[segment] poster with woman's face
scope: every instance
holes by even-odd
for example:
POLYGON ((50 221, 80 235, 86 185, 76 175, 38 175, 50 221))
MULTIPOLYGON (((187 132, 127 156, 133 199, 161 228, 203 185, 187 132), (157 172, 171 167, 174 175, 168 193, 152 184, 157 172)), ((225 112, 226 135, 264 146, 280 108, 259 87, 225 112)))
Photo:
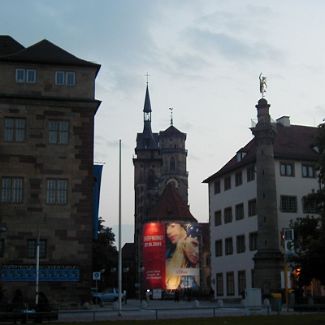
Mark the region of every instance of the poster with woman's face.
POLYGON ((200 245, 200 238, 201 234, 199 226, 193 223, 186 223, 173 222, 165 224, 166 234, 166 289, 172 290, 181 289, 198 288, 200 283, 199 275, 200 275, 199 261, 200 245))
POLYGON ((187 289, 194 289, 199 287, 200 281, 200 268, 199 264, 200 260, 200 252, 201 232, 198 224, 193 223, 171 222, 155 222, 145 224, 143 228, 143 264, 145 285, 149 289, 158 288, 170 290, 187 289))

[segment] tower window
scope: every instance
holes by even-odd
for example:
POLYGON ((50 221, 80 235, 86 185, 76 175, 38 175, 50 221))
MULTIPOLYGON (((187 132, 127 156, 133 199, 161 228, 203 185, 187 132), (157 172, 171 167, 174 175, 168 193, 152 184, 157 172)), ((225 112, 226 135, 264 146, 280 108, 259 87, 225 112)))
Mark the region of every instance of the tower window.
POLYGON ((171 157, 170 160, 170 171, 175 171, 176 169, 176 162, 174 157, 171 157))

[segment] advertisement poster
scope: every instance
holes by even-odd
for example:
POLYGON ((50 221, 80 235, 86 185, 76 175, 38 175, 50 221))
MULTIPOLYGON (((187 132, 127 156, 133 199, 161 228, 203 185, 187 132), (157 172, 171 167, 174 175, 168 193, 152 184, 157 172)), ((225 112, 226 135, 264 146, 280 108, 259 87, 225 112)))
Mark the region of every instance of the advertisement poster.
POLYGON ((143 255, 144 277, 147 288, 160 288, 168 290, 175 290, 198 289, 200 284, 200 254, 201 232, 198 224, 194 223, 170 222, 157 222, 155 223, 149 223, 144 225, 143 248, 143 255))
POLYGON ((143 257, 144 279, 146 288, 151 289, 164 287, 165 273, 165 231, 163 223, 148 223, 144 225, 143 232, 143 257))

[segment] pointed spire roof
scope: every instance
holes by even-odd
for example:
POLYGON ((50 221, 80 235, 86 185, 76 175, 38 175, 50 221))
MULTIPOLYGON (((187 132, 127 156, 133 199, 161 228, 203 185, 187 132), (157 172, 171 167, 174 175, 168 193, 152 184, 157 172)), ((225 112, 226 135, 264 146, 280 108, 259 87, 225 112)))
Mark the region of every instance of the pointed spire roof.
POLYGON ((175 183, 169 182, 165 188, 158 202, 155 206, 149 213, 148 218, 147 216, 146 221, 154 220, 167 221, 175 221, 198 222, 193 216, 190 211, 187 205, 182 198, 174 184, 175 183))
POLYGON ((151 107, 149 92, 148 85, 147 83, 146 91, 145 100, 143 112, 146 113, 150 113, 152 112, 151 107))

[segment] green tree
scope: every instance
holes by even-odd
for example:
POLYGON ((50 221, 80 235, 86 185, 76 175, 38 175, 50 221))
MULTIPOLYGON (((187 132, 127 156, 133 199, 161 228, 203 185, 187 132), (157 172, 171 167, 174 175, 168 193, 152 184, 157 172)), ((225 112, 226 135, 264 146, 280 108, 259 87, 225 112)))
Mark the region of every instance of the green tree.
POLYGON ((297 279, 300 285, 308 285, 313 278, 318 279, 323 284, 325 284, 325 123, 321 123, 318 128, 318 135, 316 140, 315 147, 319 154, 318 164, 317 166, 319 181, 319 189, 315 192, 311 193, 304 198, 306 204, 314 210, 316 215, 298 219, 290 224, 295 230, 295 246, 296 256, 292 258, 294 262, 301 267, 301 272, 299 278, 297 279))
POLYGON ((112 231, 112 228, 104 226, 104 220, 101 218, 99 218, 99 224, 98 239, 93 241, 93 272, 102 271, 103 274, 101 284, 104 288, 105 287, 110 285, 109 281, 109 274, 112 269, 117 266, 117 260, 118 254, 117 249, 115 245, 115 235, 112 231))

